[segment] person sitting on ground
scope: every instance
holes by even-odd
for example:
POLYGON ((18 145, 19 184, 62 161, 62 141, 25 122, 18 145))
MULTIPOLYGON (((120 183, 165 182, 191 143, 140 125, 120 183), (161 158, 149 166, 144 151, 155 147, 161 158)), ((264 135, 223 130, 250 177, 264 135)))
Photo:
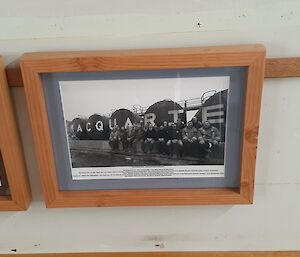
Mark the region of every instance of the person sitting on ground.
POLYGON ((194 126, 193 128, 193 123, 190 121, 189 121, 186 127, 182 129, 183 145, 183 152, 185 156, 191 155, 195 155, 197 151, 197 139, 198 131, 194 126))
POLYGON ((148 128, 145 132, 145 142, 144 140, 145 148, 145 152, 147 152, 152 153, 153 149, 157 134, 154 128, 154 125, 150 124, 149 124, 148 128))
POLYGON ((207 152, 213 151, 217 151, 218 146, 221 139, 221 135, 219 131, 216 127, 212 126, 210 122, 209 121, 205 121, 203 124, 203 125, 198 131, 198 136, 199 142, 201 149, 202 153, 206 151, 207 152))
POLYGON ((177 127, 175 123, 173 123, 171 129, 168 142, 167 143, 168 150, 171 157, 172 157, 174 153, 175 153, 177 157, 181 157, 182 155, 182 149, 183 145, 182 138, 182 133, 180 129, 178 128, 177 127))

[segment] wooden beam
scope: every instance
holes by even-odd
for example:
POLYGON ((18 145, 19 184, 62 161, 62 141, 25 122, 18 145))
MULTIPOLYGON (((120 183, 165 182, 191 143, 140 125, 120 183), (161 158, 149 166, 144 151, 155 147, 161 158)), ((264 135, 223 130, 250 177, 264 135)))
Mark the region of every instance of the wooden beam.
MULTIPOLYGON (((300 57, 294 57, 290 58, 270 58, 266 60, 265 74, 264 77, 267 78, 281 78, 296 77, 300 77, 300 57)), ((19 60, 17 60, 12 63, 6 66, 6 73, 9 86, 16 87, 23 87, 23 82, 20 68, 19 64, 19 60)))
MULTIPOLYGON (((104 253, 106 252, 100 253, 61 253, 39 254, 13 254, 14 256, 25 257, 300 257, 300 251, 249 251, 245 252, 242 251, 238 252, 128 252, 104 253)), ((0 257, 11 257, 11 254, 0 254, 0 257)))
POLYGON ((300 58, 298 57, 294 57, 292 58, 277 58, 267 59, 266 61, 265 74, 265 78, 279 78, 296 77, 300 77, 300 58))
POLYGON ((19 60, 15 60, 15 61, 6 66, 5 71, 6 71, 6 75, 8 83, 9 86, 16 87, 23 87, 23 81, 20 67, 19 62, 19 60))

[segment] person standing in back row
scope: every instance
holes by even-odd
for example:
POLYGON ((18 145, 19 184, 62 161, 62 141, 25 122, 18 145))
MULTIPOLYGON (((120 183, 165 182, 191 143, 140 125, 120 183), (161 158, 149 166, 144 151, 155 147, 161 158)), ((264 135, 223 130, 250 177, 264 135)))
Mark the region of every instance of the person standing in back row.
POLYGON ((202 125, 201 120, 200 122, 196 116, 194 116, 191 121, 194 128, 199 129, 203 126, 202 125))
POLYGON ((144 132, 145 134, 143 127, 142 128, 142 123, 140 122, 141 123, 137 123, 134 130, 134 136, 132 144, 133 148, 133 152, 135 153, 137 152, 139 148, 143 151, 144 147, 144 132))
POLYGON ((133 142, 135 134, 136 123, 135 122, 132 126, 128 126, 126 129, 126 134, 127 136, 126 141, 124 147, 125 145, 125 152, 128 152, 129 150, 133 151, 133 142))
POLYGON ((158 130, 157 133, 157 146, 158 152, 159 154, 163 154, 167 153, 166 144, 167 140, 168 142, 168 137, 167 132, 168 134, 167 128, 166 128, 162 125, 161 125, 158 130))
POLYGON ((109 144, 112 150, 118 150, 118 141, 119 133, 119 129, 118 125, 116 125, 111 132, 109 138, 109 144))
POLYGON ((127 132, 124 126, 122 126, 119 132, 118 138, 119 142, 119 145, 123 146, 122 147, 122 151, 125 151, 126 150, 127 136, 127 132))

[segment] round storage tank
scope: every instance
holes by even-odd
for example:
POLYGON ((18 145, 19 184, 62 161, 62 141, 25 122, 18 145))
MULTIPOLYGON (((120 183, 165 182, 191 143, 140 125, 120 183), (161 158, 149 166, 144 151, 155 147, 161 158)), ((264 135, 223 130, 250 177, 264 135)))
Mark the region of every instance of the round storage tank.
POLYGON ((126 129, 128 126, 132 126, 134 123, 138 123, 139 122, 141 118, 137 115, 130 111, 130 110, 122 108, 123 109, 119 109, 113 112, 110 118, 110 126, 111 130, 115 125, 118 125, 120 129, 123 125, 126 129))
POLYGON ((96 114, 94 114, 90 116, 86 123, 86 129, 88 137, 88 139, 95 140, 108 140, 110 132, 109 125, 109 121, 108 117, 96 114))
POLYGON ((70 132, 73 138, 82 140, 87 138, 86 123, 86 119, 78 118, 74 118, 76 119, 73 119, 70 125, 70 132))
POLYGON ((226 117, 227 104, 228 90, 224 90, 215 94, 206 100, 199 109, 197 113, 195 115, 199 121, 203 122, 207 120, 215 127, 218 128, 221 134, 221 141, 224 141, 225 137, 226 117))
POLYGON ((150 123, 155 124, 159 126, 163 124, 164 121, 167 121, 168 123, 172 123, 176 122, 179 117, 183 123, 187 122, 186 121, 186 115, 184 112, 183 108, 177 103, 170 100, 164 100, 155 103, 149 107, 145 113, 144 117, 144 121, 145 123, 150 122, 150 123))

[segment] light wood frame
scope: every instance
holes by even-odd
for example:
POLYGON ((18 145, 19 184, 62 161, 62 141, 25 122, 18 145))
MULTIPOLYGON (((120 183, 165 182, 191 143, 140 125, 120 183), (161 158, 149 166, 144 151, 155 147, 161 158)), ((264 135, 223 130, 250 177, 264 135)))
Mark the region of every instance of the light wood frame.
POLYGON ((0 56, 0 107, 1 111, 0 120, 0 147, 8 183, 10 194, 9 196, 0 196, 0 211, 11 211, 26 210, 28 207, 31 200, 31 193, 28 179, 26 171, 26 167, 20 139, 15 118, 15 113, 14 113, 7 81, 2 58, 0 56))
MULTIPOLYGON (((300 57, 290 57, 286 58, 266 58, 264 78, 267 79, 285 78, 300 77, 300 57)), ((12 87, 23 87, 23 80, 19 63, 19 58, 6 66, 6 74, 9 86, 12 87)))
POLYGON ((112 51, 77 52, 62 52, 28 53, 23 55, 20 62, 28 108, 31 121, 40 173, 47 207, 84 207, 107 206, 120 206, 171 205, 220 204, 249 204, 253 202, 255 163, 261 99, 265 60, 265 48, 261 45, 246 45, 242 46, 207 47, 197 48, 140 50, 112 51), (203 68, 206 67, 248 67, 247 84, 242 143, 241 177, 240 188, 202 189, 151 189, 109 190, 75 191, 59 191, 58 186, 54 156, 51 139, 43 89, 40 74, 44 73, 67 72, 109 71, 126 70, 142 70, 192 68, 203 68))

